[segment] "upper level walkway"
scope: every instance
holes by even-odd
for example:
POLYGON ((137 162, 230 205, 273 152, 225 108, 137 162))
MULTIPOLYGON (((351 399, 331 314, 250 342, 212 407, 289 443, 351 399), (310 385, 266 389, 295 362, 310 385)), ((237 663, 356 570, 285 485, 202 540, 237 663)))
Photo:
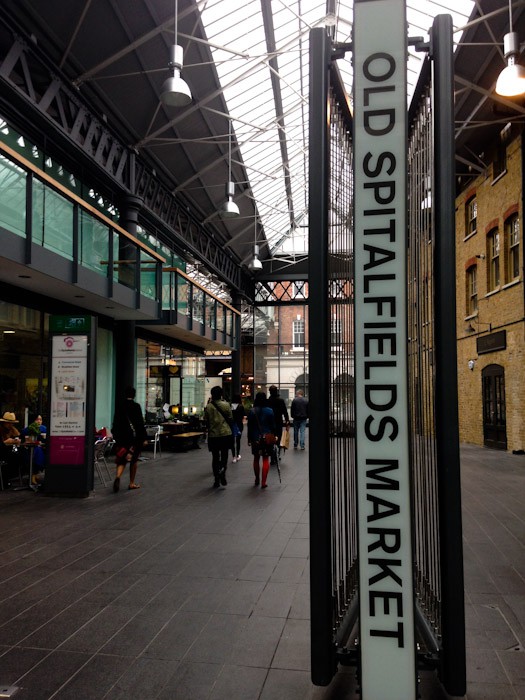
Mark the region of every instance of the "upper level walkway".
MULTIPOLYGON (((209 454, 205 448, 141 462, 139 473, 140 491, 128 491, 125 477, 119 494, 99 485, 88 499, 51 498, 28 491, 0 491, 0 689, 17 686, 16 699, 133 700, 356 700, 355 670, 343 669, 327 689, 312 686, 309 673, 308 452, 288 451, 282 462, 282 484, 272 469, 267 490, 254 489, 251 461, 243 438, 244 458, 227 469, 228 487, 213 490, 209 454)), ((525 457, 464 446, 462 456, 467 626, 468 700, 516 700, 525 698, 525 487, 525 457)), ((445 696, 431 673, 426 672, 421 679, 421 700, 443 700, 445 696)))

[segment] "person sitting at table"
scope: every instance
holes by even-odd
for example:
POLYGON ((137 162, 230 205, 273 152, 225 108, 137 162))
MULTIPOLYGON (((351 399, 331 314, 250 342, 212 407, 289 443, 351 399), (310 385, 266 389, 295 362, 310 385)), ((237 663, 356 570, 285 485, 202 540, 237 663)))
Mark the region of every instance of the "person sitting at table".
POLYGON ((0 461, 6 463, 7 467, 3 473, 8 479, 19 472, 20 458, 19 447, 21 443, 20 433, 16 427, 17 422, 16 415, 12 412, 5 412, 0 420, 0 461))
POLYGON ((20 445, 21 442, 20 433, 15 426, 18 422, 14 413, 10 412, 5 412, 0 420, 0 439, 4 445, 8 446, 11 445, 20 445))
POLYGON ((32 461, 33 481, 35 482, 39 481, 36 475, 43 472, 45 467, 45 454, 41 444, 45 441, 47 434, 47 429, 45 425, 43 425, 43 420, 41 415, 36 415, 30 424, 20 432, 25 443, 30 442, 36 442, 40 443, 33 448, 33 463, 32 461))

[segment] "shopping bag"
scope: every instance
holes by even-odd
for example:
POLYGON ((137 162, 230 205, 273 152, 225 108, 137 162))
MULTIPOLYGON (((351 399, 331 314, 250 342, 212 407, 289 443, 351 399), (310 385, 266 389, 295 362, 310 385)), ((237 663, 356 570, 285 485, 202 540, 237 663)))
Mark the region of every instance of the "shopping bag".
POLYGON ((289 449, 290 445, 290 432, 288 428, 284 428, 281 439, 280 446, 285 449, 289 449))

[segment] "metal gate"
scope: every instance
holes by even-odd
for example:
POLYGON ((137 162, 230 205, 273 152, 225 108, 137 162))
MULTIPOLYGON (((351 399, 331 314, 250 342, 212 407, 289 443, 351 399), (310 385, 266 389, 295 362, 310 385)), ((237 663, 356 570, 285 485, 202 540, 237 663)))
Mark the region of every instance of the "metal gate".
MULTIPOLYGON (((454 202, 454 151, 452 105, 452 26, 450 16, 439 16, 432 27, 432 50, 426 61, 408 116, 407 273, 408 401, 409 405, 411 516, 413 538, 414 592, 418 666, 436 666, 446 690, 453 695, 465 694, 464 608, 456 378, 446 369, 456 365, 454 202)), ((311 641, 312 681, 327 686, 340 664, 357 664, 362 680, 362 648, 348 645, 359 637, 359 591, 358 516, 355 410, 354 228, 353 121, 334 60, 353 47, 333 45, 325 29, 313 29, 310 35, 310 216, 309 324, 316 334, 310 345, 310 424, 315 427, 310 436, 311 641)), ((390 473, 375 477, 379 488, 389 488, 390 473)))

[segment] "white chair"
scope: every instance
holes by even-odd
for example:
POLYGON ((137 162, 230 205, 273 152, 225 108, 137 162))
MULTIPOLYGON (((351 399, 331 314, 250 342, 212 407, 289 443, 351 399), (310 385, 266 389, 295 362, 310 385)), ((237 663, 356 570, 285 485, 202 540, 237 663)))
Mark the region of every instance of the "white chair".
POLYGON ((157 451, 161 454, 161 447, 160 436, 163 428, 159 425, 155 425, 153 426, 146 426, 146 430, 148 437, 148 443, 153 446, 153 456, 155 460, 157 451))

